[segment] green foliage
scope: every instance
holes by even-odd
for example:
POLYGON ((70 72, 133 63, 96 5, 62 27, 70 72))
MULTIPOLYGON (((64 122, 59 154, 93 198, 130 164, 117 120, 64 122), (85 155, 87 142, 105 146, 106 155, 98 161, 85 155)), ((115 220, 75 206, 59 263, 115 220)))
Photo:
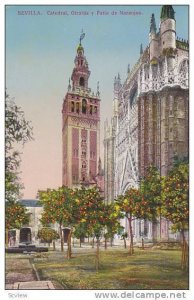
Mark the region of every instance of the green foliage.
POLYGON ((163 216, 167 218, 173 224, 171 228, 175 231, 179 231, 181 232, 188 229, 189 217, 189 166, 187 162, 183 161, 178 161, 174 166, 167 176, 163 179, 163 216))
POLYGON ((96 238, 100 238, 102 235, 106 219, 105 212, 105 206, 103 202, 99 192, 97 188, 92 188, 88 189, 83 188, 75 190, 75 201, 77 205, 79 208, 79 216, 77 219, 76 226, 81 226, 78 224, 83 224, 87 227, 87 231, 91 236, 95 236, 96 238))
POLYGON ((118 211, 116 204, 115 206, 115 203, 111 203, 107 205, 106 204, 104 208, 105 218, 105 227, 106 237, 109 238, 114 238, 115 233, 116 234, 119 234, 123 229, 123 228, 120 224, 120 219, 122 216, 122 215, 119 209, 118 211))
POLYGON ((83 238, 87 236, 88 236, 88 231, 86 223, 82 223, 77 226, 75 226, 75 230, 73 232, 73 236, 78 239, 83 238))
POLYGON ((151 219, 149 220, 155 221, 160 214, 161 213, 162 199, 162 177, 161 177, 159 172, 156 167, 152 166, 149 166, 147 170, 145 177, 141 179, 140 186, 140 192, 145 201, 149 207, 148 209, 149 215, 149 217, 147 214, 146 218, 151 219))
POLYGON ((123 217, 126 216, 126 217, 131 219, 132 220, 137 218, 148 219, 151 217, 151 210, 149 201, 144 196, 138 189, 135 188, 131 188, 126 191, 124 195, 120 195, 116 200, 116 208, 119 212, 119 210, 124 213, 123 217))
POLYGON ((75 223, 78 217, 79 213, 78 208, 75 201, 74 192, 69 188, 64 186, 57 189, 48 189, 45 191, 40 191, 38 192, 38 196, 40 200, 40 202, 43 206, 43 212, 41 217, 41 221, 43 225, 52 223, 56 223, 60 224, 64 226, 73 226, 75 223))
POLYGON ((19 203, 11 201, 7 201, 5 205, 5 221, 6 229, 10 230, 11 229, 19 229, 24 225, 25 225, 29 223, 30 216, 25 206, 24 206, 19 203))
POLYGON ((5 97, 5 197, 6 201, 14 201, 18 199, 20 195, 20 191, 22 188, 22 184, 20 183, 19 170, 21 159, 19 151, 15 149, 16 146, 23 145, 28 141, 32 139, 32 128, 30 122, 26 121, 25 118, 24 113, 21 108, 16 105, 13 99, 12 100, 7 94, 5 97))
POLYGON ((50 243, 54 240, 59 239, 59 235, 54 229, 47 227, 43 228, 41 228, 38 232, 37 237, 42 240, 43 240, 48 243, 50 243))

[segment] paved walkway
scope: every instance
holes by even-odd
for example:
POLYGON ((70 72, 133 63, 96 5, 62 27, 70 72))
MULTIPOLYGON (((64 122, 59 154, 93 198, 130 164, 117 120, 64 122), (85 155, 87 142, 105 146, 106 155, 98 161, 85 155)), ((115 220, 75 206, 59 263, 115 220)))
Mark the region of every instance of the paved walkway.
POLYGON ((37 290, 41 289, 45 290, 50 289, 55 289, 54 286, 51 281, 32 281, 28 282, 15 282, 13 285, 12 289, 29 290, 37 290))
POLYGON ((27 289, 31 290, 36 289, 56 289, 51 281, 40 281, 37 273, 34 267, 31 263, 30 261, 30 257, 25 257, 24 259, 24 254, 20 255, 18 255, 13 258, 14 257, 6 257, 6 284, 5 288, 8 289, 27 289))

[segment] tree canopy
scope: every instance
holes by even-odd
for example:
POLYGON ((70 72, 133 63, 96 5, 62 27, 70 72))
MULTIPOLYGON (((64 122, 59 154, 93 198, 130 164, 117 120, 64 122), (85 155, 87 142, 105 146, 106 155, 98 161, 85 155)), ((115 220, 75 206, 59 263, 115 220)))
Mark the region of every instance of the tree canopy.
POLYGON ((28 141, 32 140, 32 127, 30 122, 26 121, 24 113, 21 108, 17 106, 13 98, 6 94, 5 97, 5 197, 6 201, 13 201, 17 200, 20 196, 20 192, 22 188, 22 185, 20 181, 19 173, 19 169, 21 161, 20 153, 17 146, 23 145, 28 141))

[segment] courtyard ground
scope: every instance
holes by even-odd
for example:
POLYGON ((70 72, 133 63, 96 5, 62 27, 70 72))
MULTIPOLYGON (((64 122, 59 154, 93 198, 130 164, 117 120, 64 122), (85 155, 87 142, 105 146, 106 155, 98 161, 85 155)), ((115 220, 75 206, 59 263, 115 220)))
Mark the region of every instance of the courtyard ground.
MULTIPOLYGON (((55 289, 134 289, 132 290, 145 289, 149 290, 158 289, 188 289, 188 274, 182 271, 180 268, 181 250, 157 250, 148 249, 144 250, 136 249, 134 255, 130 256, 127 249, 123 249, 120 247, 110 247, 106 250, 100 248, 100 267, 99 272, 96 272, 95 261, 96 257, 94 248, 88 247, 79 248, 78 246, 73 249, 73 256, 71 260, 67 260, 65 249, 63 253, 58 250, 40 254, 32 254, 29 256, 39 276, 40 280, 51 280, 55 285, 55 289)), ((19 272, 23 263, 22 255, 16 259, 17 263, 15 273, 19 272)), ((17 255, 11 254, 6 257, 6 266, 10 266, 9 262, 17 255)))

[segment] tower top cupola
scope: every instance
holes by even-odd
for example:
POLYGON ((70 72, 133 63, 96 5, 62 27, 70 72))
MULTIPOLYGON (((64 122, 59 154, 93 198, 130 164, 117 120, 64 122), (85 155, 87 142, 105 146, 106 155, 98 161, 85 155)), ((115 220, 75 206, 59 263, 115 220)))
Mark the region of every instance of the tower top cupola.
POLYGON ((74 61, 75 65, 74 69, 73 70, 71 78, 72 82, 73 89, 78 88, 83 89, 87 89, 88 87, 88 79, 90 75, 89 66, 88 68, 88 63, 85 56, 84 55, 84 49, 82 45, 82 41, 85 36, 85 34, 82 29, 82 32, 79 40, 79 44, 77 48, 77 53, 74 61))
POLYGON ((161 10, 161 14, 160 17, 161 21, 167 19, 175 19, 175 13, 173 8, 172 5, 163 5, 161 10))

